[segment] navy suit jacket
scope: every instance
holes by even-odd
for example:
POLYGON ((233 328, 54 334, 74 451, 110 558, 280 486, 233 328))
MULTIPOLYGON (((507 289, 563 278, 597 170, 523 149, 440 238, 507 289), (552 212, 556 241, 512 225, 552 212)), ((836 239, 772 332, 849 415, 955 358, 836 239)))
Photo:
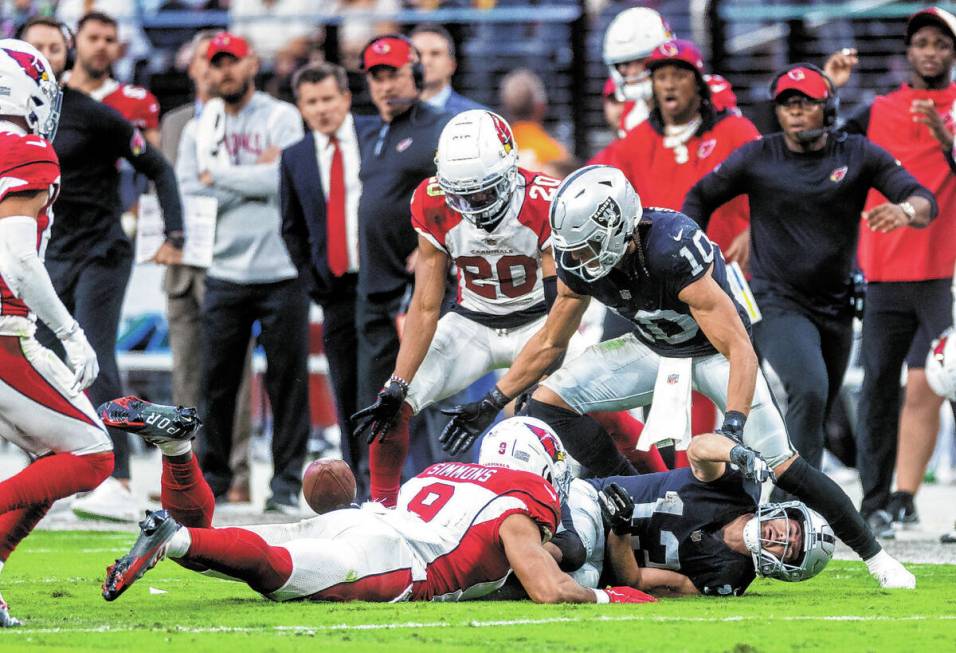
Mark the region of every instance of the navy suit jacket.
MULTIPOLYGON (((282 224, 282 235, 292 260, 299 272, 299 276, 306 284, 310 295, 316 302, 337 292, 339 279, 328 270, 326 247, 326 198, 318 165, 313 132, 309 130, 301 140, 282 151, 280 162, 280 184, 279 193, 282 224)), ((353 114, 356 132, 360 130, 365 122, 372 118, 353 114)))
POLYGON ((452 89, 444 107, 445 112, 455 115, 464 111, 474 109, 491 110, 485 106, 458 93, 452 89))

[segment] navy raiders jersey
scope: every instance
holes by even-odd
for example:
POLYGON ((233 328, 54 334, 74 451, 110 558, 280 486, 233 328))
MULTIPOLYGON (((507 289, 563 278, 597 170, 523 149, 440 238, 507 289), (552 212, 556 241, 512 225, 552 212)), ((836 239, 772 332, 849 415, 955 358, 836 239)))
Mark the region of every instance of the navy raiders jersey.
POLYGON ((635 503, 631 531, 635 557, 639 566, 672 570, 688 577, 701 594, 722 596, 741 595, 756 577, 752 557, 732 550, 723 541, 720 529, 740 515, 757 511, 761 487, 755 482, 746 480, 741 473, 728 465, 723 477, 709 483, 698 481, 689 468, 637 476, 620 476, 589 480, 599 491, 612 482, 624 487, 635 503))
POLYGON ((667 357, 681 358, 715 354, 716 350, 701 330, 692 316, 688 305, 678 298, 678 294, 687 286, 702 277, 711 266, 713 278, 734 302, 747 331, 751 325, 745 311, 735 300, 728 283, 725 265, 720 249, 711 242, 695 222, 683 214, 668 209, 645 208, 638 230, 641 251, 625 257, 623 264, 598 280, 588 282, 565 269, 562 263, 565 255, 557 256, 557 275, 575 294, 592 296, 634 324, 636 336, 657 354, 667 357))

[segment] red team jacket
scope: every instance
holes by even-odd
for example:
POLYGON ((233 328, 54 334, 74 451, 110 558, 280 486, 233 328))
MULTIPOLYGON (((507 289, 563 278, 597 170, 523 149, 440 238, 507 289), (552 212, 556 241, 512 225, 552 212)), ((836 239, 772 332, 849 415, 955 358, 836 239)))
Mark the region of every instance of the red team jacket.
MULTIPOLYGON (((53 147, 41 137, 32 135, 23 136, 9 132, 0 134, 0 201, 10 192, 35 191, 50 191, 47 204, 37 217, 37 250, 42 259, 52 222, 52 212, 50 208, 56 198, 60 177, 59 161, 53 147)), ((0 275, 0 316, 30 317, 30 310, 22 300, 14 295, 5 281, 0 275)))
MULTIPOLYGON (((869 230, 864 221, 861 225, 858 255, 860 265, 868 281, 881 282, 920 281, 952 277, 956 253, 956 179, 949 167, 939 143, 924 124, 913 122, 910 107, 914 99, 931 99, 951 131, 953 127, 952 111, 956 95, 956 83, 941 90, 918 90, 905 85, 887 95, 877 97, 871 106, 867 137, 890 152, 918 181, 935 194, 939 207, 939 215, 928 227, 920 229, 904 228, 883 235, 869 230)), ((864 209, 868 210, 888 200, 877 191, 871 190, 864 209)))
MULTIPOLYGON (((642 123, 622 139, 615 141, 590 162, 612 165, 622 170, 639 195, 642 205, 680 210, 686 194, 696 182, 714 169, 738 147, 759 137, 759 132, 749 120, 732 112, 718 113, 711 124, 704 123, 686 143, 686 160, 679 163, 676 149, 664 147, 664 137, 659 123, 652 118, 642 123)), ((714 213, 707 230, 707 236, 725 251, 735 237, 749 226, 749 207, 746 196, 740 196, 724 205, 714 213)))

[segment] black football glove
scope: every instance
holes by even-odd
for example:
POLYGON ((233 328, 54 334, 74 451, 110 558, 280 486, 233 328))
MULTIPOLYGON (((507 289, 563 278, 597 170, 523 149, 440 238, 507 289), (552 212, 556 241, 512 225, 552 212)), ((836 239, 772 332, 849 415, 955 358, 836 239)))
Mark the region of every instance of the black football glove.
POLYGON ((629 493, 620 485, 612 482, 598 493, 604 527, 609 529, 617 535, 625 535, 630 532, 634 506, 633 500, 629 493))
POLYGON ((715 431, 737 442, 742 442, 744 427, 746 422, 747 416, 737 411, 728 411, 725 415, 723 424, 715 431))
POLYGON ((509 398, 504 395, 496 386, 478 402, 459 405, 452 409, 443 409, 441 413, 452 416, 451 421, 446 425, 441 434, 439 440, 444 451, 454 456, 469 449, 474 442, 491 424, 495 418, 508 402, 509 398))
POLYGON ((401 409, 407 394, 407 385, 390 379, 379 392, 375 403, 355 413, 350 418, 354 425, 352 434, 358 438, 365 430, 370 429, 367 440, 370 444, 377 438, 382 439, 394 423, 401 409))
POLYGON ((746 478, 761 483, 767 480, 768 478, 776 482, 776 478, 768 463, 761 457, 759 453, 752 449, 743 445, 738 444, 733 447, 730 452, 730 462, 737 466, 746 478))

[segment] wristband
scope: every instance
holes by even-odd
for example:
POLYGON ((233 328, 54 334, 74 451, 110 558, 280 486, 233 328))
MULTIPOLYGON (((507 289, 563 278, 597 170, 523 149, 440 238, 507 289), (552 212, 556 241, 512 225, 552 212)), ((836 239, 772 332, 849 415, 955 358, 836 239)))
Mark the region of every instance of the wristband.
POLYGON ((898 205, 902 211, 903 211, 907 218, 906 224, 912 224, 916 216, 916 210, 914 206, 908 201, 902 201, 898 205))
POLYGON ((386 384, 387 385, 393 383, 399 386, 403 394, 403 395, 407 396, 409 389, 409 383, 402 378, 396 375, 391 375, 386 384))
POLYGON ((490 392, 486 396, 494 405, 500 409, 502 409, 512 400, 500 390, 496 384, 490 392))
POLYGON ((595 595, 596 603, 601 604, 610 604, 610 598, 605 590, 592 589, 595 595))

